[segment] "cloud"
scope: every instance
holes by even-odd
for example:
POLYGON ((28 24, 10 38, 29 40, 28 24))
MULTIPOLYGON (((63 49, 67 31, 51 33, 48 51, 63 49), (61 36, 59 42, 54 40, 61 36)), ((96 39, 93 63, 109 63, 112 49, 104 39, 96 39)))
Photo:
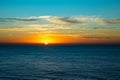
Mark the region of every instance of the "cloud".
POLYGON ((0 31, 25 31, 24 28, 0 28, 0 31))
POLYGON ((16 18, 0 18, 0 22, 12 22, 23 21, 24 22, 25 21, 29 22, 38 21, 37 19, 28 19, 16 18))
POLYGON ((76 16, 62 17, 57 16, 55 17, 50 17, 45 20, 49 20, 48 21, 53 23, 64 24, 86 24, 90 23, 99 24, 120 24, 120 18, 112 19, 106 19, 98 17, 90 16, 76 16))
POLYGON ((1 31, 25 31, 34 32, 47 31, 47 32, 50 31, 56 31, 61 30, 59 31, 74 29, 72 27, 59 25, 51 24, 28 24, 24 25, 20 25, 16 27, 17 26, 12 27, 14 26, 5 27, 1 27, 0 30, 1 31))
POLYGON ((90 39, 111 39, 111 37, 101 36, 83 36, 83 38, 90 39))
POLYGON ((115 23, 113 24, 117 23, 120 24, 120 18, 116 19, 114 19, 108 20, 104 20, 104 22, 109 23, 115 23))
POLYGON ((34 32, 41 31, 48 30, 51 25, 47 24, 31 24, 29 25, 24 25, 20 26, 20 25, 16 27, 10 27, 6 28, 4 27, 5 28, 0 28, 0 31, 31 31, 29 32, 34 31, 32 32, 36 31, 34 32))
POLYGON ((27 18, 31 19, 47 19, 53 17, 51 16, 31 16, 27 18))
POLYGON ((100 17, 90 16, 67 16, 69 17, 63 16, 30 16, 32 17, 20 18, 0 18, 0 22, 31 22, 38 21, 40 23, 44 22, 45 24, 49 22, 49 23, 64 24, 92 24, 90 23, 95 24, 120 24, 120 18, 110 19, 105 19, 100 17))
POLYGON ((49 21, 54 23, 63 24, 86 24, 87 22, 87 20, 83 20, 82 18, 72 17, 55 17, 47 19, 49 21))
POLYGON ((96 23, 103 24, 110 24, 108 23, 113 24, 120 24, 120 18, 112 19, 103 19, 99 17, 95 17, 97 18, 92 18, 91 21, 96 23))

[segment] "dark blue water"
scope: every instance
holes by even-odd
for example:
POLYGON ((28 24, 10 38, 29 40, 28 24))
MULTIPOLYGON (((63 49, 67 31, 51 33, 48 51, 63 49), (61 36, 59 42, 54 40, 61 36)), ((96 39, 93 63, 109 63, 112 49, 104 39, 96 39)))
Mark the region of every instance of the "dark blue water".
POLYGON ((120 45, 45 45, 18 45, 14 44, 14 45, 1 44, 0 47, 0 80, 120 80, 120 45))

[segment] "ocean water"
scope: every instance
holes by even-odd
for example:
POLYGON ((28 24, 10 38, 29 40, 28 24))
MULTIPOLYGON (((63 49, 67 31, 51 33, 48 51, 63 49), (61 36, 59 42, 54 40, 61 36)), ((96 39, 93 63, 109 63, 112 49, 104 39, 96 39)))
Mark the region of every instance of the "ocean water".
POLYGON ((20 44, 22 45, 14 44, 15 45, 6 44, 1 44, 0 47, 0 80, 120 80, 120 45, 36 45, 27 45, 29 44, 24 45, 20 44))

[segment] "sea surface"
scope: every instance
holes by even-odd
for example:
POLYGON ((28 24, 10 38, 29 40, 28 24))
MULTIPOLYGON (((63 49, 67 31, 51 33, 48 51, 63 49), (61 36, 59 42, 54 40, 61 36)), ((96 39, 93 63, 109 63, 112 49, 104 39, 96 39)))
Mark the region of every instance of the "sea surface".
POLYGON ((120 80, 120 45, 52 45, 26 44, 0 44, 0 80, 120 80))

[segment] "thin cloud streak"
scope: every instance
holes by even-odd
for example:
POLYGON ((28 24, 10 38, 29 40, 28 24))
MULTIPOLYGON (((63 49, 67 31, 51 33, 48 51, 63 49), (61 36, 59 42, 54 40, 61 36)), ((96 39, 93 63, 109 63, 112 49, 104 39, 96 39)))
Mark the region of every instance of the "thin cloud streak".
POLYGON ((111 37, 99 36, 83 36, 83 38, 90 39, 111 39, 111 37))
POLYGON ((21 21, 25 22, 25 21, 29 22, 38 21, 37 19, 28 19, 16 18, 0 18, 0 22, 21 22, 21 21))
POLYGON ((98 24, 120 24, 120 18, 110 19, 104 19, 99 17, 89 16, 68 16, 70 17, 62 16, 63 17, 59 16, 30 16, 32 17, 22 18, 0 18, 0 22, 37 22, 38 21, 39 22, 44 21, 45 23, 50 22, 50 23, 63 24, 91 24, 89 23, 98 24))

